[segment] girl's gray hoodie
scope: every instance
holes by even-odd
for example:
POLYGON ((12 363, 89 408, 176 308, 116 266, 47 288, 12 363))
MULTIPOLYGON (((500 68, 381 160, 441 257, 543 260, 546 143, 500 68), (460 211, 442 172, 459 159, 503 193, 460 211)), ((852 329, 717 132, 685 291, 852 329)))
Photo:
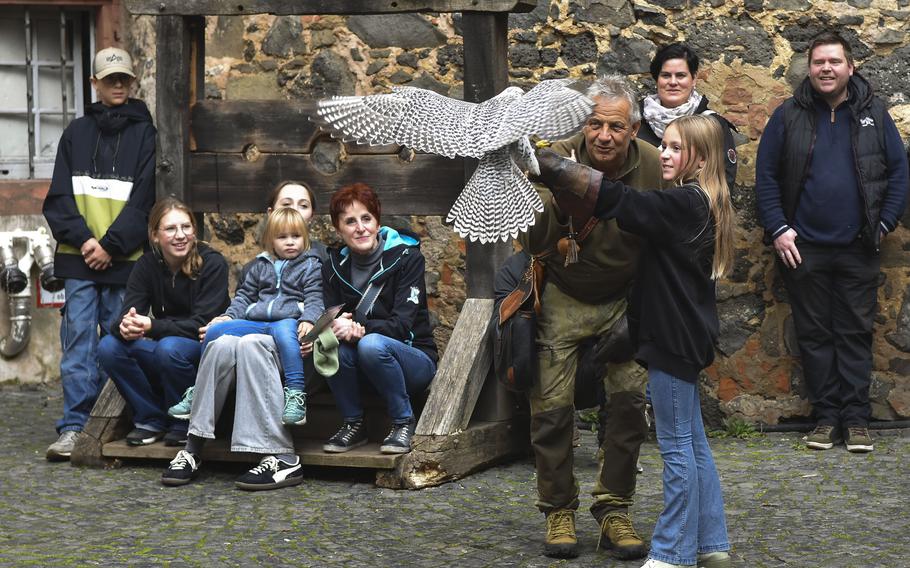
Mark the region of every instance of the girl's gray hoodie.
POLYGON ((277 321, 282 319, 293 318, 302 321, 315 322, 324 310, 322 292, 321 261, 315 248, 311 248, 294 259, 290 260, 280 269, 273 258, 267 253, 263 252, 254 259, 225 314, 234 319, 244 319, 256 321, 277 321))

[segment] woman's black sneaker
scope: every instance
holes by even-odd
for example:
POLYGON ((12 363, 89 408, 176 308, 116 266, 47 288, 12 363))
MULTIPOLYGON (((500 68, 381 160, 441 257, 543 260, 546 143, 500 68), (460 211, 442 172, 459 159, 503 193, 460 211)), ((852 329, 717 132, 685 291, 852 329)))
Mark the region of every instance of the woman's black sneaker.
POLYGON ((299 484, 303 481, 303 473, 299 456, 294 464, 288 463, 274 456, 268 455, 261 460, 260 464, 238 478, 235 482, 237 488, 250 491, 267 490, 299 484))
POLYGON ((161 440, 165 433, 160 431, 154 431, 137 427, 132 430, 126 437, 127 444, 131 446, 139 446, 148 445, 161 440))
POLYGON ((197 456, 185 450, 181 450, 170 463, 168 469, 162 474, 161 483, 167 486, 178 486, 190 483, 197 476, 201 461, 197 456))
POLYGON ((411 452, 411 439, 414 433, 416 423, 413 417, 409 422, 402 424, 397 424, 393 425, 391 432, 383 441, 380 450, 382 453, 391 454, 399 454, 411 452))
POLYGON ((367 443, 367 433, 364 421, 360 420, 355 422, 345 422, 339 431, 334 435, 324 444, 323 449, 325 452, 336 453, 343 453, 367 443))
POLYGON ((173 431, 168 431, 164 436, 163 440, 165 446, 174 447, 181 447, 186 445, 188 436, 187 437, 187 432, 173 431))

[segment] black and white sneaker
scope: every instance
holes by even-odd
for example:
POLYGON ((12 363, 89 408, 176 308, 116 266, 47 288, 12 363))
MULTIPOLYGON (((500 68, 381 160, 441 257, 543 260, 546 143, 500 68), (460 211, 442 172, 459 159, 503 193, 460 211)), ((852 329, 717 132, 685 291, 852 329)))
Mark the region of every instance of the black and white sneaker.
POLYGON ((148 445, 158 441, 166 434, 160 431, 155 431, 137 427, 132 430, 126 437, 127 444, 131 446, 139 446, 148 445))
POLYGON ((164 435, 163 439, 165 446, 172 447, 182 447, 186 445, 188 436, 186 431, 177 431, 171 430, 164 435))
POLYGON ((260 464, 238 478, 235 482, 237 488, 250 491, 267 490, 300 484, 303 480, 303 475, 301 463, 298 456, 296 463, 290 464, 271 455, 263 458, 260 464))
POLYGON ((380 450, 383 454, 399 454, 411 452, 411 439, 414 433, 416 423, 413 417, 409 422, 402 424, 394 424, 390 433, 383 441, 380 450))
POLYGON ((323 451, 331 453, 342 453, 363 445, 367 443, 367 434, 365 425, 362 419, 355 422, 345 422, 339 431, 330 438, 323 446, 323 451))
POLYGON ((175 457, 170 463, 168 469, 162 474, 161 483, 167 486, 180 486, 190 483, 197 476, 201 461, 197 456, 185 450, 180 450, 175 457))

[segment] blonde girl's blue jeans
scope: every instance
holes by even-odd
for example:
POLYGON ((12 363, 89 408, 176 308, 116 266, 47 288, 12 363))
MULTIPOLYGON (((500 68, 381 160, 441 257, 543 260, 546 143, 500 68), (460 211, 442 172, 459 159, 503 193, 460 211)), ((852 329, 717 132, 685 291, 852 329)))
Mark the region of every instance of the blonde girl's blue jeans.
POLYGON ((703 425, 697 385, 651 367, 648 373, 658 443, 663 461, 664 508, 657 521, 652 538, 650 557, 667 563, 689 565, 696 565, 696 554, 729 550, 730 546, 727 533, 723 501, 719 478, 703 425))

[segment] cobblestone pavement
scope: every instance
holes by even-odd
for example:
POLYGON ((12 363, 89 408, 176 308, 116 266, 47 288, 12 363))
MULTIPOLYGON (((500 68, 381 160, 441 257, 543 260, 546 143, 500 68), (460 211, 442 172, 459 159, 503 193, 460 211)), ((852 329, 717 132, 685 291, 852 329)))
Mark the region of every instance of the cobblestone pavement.
MULTIPOLYGON (((45 462, 44 450, 55 438, 52 425, 61 408, 60 392, 0 388, 0 562, 2 566, 495 566, 593 566, 640 567, 641 561, 619 562, 596 550, 597 526, 585 509, 591 499, 584 499, 578 525, 582 555, 574 561, 554 561, 541 555, 544 521, 534 507, 535 475, 530 458, 487 470, 459 481, 420 491, 397 491, 375 488, 369 474, 310 469, 302 486, 261 493, 235 491, 232 481, 243 469, 231 465, 206 463, 199 481, 182 488, 164 488, 159 482, 162 462, 131 462, 117 470, 92 470, 45 462)), ((910 431, 875 432, 876 452, 854 456, 841 447, 825 452, 802 450, 797 433, 770 434, 754 440, 711 439, 725 496, 736 567, 854 567, 907 566, 910 553, 910 431)), ((644 445, 638 495, 633 514, 639 532, 649 536, 661 507, 660 460, 655 441, 644 445)), ((594 434, 585 431, 575 457, 583 495, 590 493, 596 467, 594 434)))

